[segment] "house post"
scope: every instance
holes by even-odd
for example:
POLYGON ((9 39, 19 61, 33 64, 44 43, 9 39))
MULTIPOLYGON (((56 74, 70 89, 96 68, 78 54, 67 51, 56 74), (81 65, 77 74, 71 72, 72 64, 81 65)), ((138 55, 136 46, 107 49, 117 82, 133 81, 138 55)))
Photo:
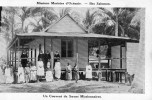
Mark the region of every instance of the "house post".
POLYGON ((53 49, 53 41, 51 37, 51 69, 53 73, 54 60, 53 49))
POLYGON ((98 60, 99 64, 98 69, 98 81, 101 81, 102 75, 102 71, 100 67, 101 67, 101 57, 100 53, 101 55, 100 50, 101 52, 100 48, 101 50, 100 45, 100 40, 98 40, 98 51, 99 49, 98 60))

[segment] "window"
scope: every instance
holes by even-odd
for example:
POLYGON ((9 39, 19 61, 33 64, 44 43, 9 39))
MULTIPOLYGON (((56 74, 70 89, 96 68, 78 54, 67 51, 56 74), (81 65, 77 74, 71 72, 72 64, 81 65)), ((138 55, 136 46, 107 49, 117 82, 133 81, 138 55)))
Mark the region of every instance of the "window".
POLYGON ((62 40, 61 43, 61 57, 73 57, 73 41, 71 40, 62 40))

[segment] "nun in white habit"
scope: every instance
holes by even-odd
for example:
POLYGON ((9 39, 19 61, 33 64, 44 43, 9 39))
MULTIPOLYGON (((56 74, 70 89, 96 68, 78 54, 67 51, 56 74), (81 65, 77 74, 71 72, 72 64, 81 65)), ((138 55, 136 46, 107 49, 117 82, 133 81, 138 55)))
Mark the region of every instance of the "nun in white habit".
POLYGON ((6 83, 13 83, 13 73, 12 66, 9 67, 8 65, 5 70, 6 83))
POLYGON ((92 78, 92 69, 91 65, 88 64, 86 67, 86 78, 87 80, 91 80, 92 78))
POLYGON ((56 62, 55 65, 54 69, 55 71, 55 77, 58 81, 60 79, 61 75, 61 69, 60 62, 56 62))

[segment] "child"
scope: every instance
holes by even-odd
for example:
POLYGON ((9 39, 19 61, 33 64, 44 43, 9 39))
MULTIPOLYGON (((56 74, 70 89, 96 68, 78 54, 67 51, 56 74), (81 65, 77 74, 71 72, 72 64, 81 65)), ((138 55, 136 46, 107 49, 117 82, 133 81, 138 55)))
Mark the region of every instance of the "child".
POLYGON ((31 63, 30 70, 30 81, 37 81, 37 69, 35 65, 33 64, 35 63, 31 63))
POLYGON ((66 78, 67 80, 71 80, 72 78, 72 71, 71 66, 68 62, 67 64, 66 71, 66 78))
POLYGON ((18 71, 18 83, 24 83, 25 81, 25 77, 24 70, 21 64, 19 64, 18 71))
POLYGON ((25 68, 24 70, 25 72, 25 81, 27 84, 30 80, 30 63, 28 63, 25 68))
POLYGON ((79 78, 79 70, 76 64, 76 62, 73 70, 74 70, 74 79, 76 80, 76 84, 79 78))
POLYGON ((46 81, 48 82, 52 82, 53 80, 53 74, 50 68, 46 71, 46 81))

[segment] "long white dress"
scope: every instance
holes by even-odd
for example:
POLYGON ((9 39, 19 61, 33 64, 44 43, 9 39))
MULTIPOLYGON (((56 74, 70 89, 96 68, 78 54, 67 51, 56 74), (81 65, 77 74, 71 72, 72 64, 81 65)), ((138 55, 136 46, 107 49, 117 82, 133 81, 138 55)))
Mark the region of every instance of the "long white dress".
POLYGON ((40 76, 44 76, 44 66, 42 61, 38 61, 37 70, 37 75, 40 76))
POLYGON ((61 75, 61 69, 60 62, 56 62, 55 65, 54 69, 55 71, 55 77, 59 79, 60 79, 61 75))
POLYGON ((4 82, 9 83, 13 83, 13 73, 11 68, 7 68, 5 69, 5 73, 6 81, 4 82))
POLYGON ((23 67, 19 67, 18 70, 18 83, 21 83, 25 82, 25 76, 23 67))
POLYGON ((0 68, 0 84, 3 83, 5 83, 5 74, 4 76, 3 71, 1 67, 0 68))
POLYGON ((30 68, 29 67, 25 67, 25 80, 27 84, 30 80, 30 68))
POLYGON ((66 78, 67 80, 71 80, 72 78, 72 70, 71 65, 68 65, 66 69, 66 78))
POLYGON ((86 68, 86 78, 92 78, 92 69, 91 65, 87 65, 86 68))
POLYGON ((46 71, 46 81, 49 82, 53 81, 53 75, 51 70, 47 70, 49 71, 46 71))
POLYGON ((30 80, 32 81, 36 81, 37 79, 37 70, 36 66, 31 66, 30 69, 30 80))

